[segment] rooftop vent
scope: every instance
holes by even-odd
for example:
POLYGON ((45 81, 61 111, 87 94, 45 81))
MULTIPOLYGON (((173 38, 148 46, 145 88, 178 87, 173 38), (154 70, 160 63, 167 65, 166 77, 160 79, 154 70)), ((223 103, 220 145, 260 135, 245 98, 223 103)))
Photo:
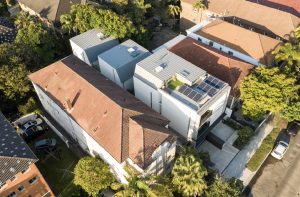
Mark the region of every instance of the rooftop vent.
POLYGON ((163 63, 161 64, 157 67, 155 69, 156 72, 160 72, 167 67, 167 63, 163 63))
POLYGON ((182 70, 181 73, 182 75, 186 77, 187 76, 191 73, 186 70, 182 70))
POLYGON ((134 48, 132 47, 127 50, 130 54, 131 56, 132 57, 136 57, 141 53, 134 48))

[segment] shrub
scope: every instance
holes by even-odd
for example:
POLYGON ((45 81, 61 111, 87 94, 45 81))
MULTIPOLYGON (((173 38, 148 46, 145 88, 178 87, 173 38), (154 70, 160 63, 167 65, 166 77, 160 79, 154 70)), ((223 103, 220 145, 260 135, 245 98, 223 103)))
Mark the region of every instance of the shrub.
POLYGON ((238 130, 243 128, 244 127, 237 122, 229 118, 224 120, 223 119, 223 123, 227 125, 235 130, 238 130))
POLYGON ((239 149, 241 149, 249 143, 251 139, 255 134, 253 130, 249 127, 245 126, 247 127, 242 128, 237 131, 238 132, 238 136, 239 136, 235 142, 234 141, 234 146, 238 148, 239 149))

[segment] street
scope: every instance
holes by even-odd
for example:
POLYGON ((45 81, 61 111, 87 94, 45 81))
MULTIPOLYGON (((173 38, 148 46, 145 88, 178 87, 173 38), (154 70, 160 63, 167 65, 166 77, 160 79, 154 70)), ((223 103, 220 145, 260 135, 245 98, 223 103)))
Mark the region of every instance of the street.
POLYGON ((281 161, 274 158, 270 155, 267 159, 264 164, 253 179, 249 186, 251 190, 249 196, 260 197, 264 196, 273 197, 273 196, 280 197, 289 197, 300 196, 300 189, 299 185, 300 179, 300 133, 295 137, 290 137, 290 143, 289 148, 284 157, 281 161))

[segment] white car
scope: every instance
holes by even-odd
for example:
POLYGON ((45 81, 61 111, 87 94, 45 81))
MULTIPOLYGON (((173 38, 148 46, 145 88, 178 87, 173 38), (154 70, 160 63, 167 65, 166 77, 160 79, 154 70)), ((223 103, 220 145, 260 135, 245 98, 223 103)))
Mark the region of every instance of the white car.
POLYGON ((21 126, 23 127, 21 127, 23 131, 27 131, 25 130, 32 128, 33 126, 37 126, 41 124, 43 123, 41 122, 43 122, 41 118, 38 118, 34 120, 30 120, 26 122, 26 123, 21 126))
POLYGON ((286 152, 288 148, 289 144, 283 141, 279 141, 276 146, 273 150, 271 154, 273 157, 279 160, 281 160, 286 152))

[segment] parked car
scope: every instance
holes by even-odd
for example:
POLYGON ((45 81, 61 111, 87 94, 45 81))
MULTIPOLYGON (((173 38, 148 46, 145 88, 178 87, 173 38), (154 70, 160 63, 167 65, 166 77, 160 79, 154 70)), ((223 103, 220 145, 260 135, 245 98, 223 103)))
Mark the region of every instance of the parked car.
POLYGON ((276 146, 273 150, 271 154, 274 158, 281 160, 286 152, 288 148, 289 144, 288 143, 283 141, 279 141, 276 146))
POLYGON ((50 139, 43 139, 36 142, 34 146, 37 151, 45 151, 49 152, 54 151, 57 147, 57 140, 53 138, 48 138, 50 139))
POLYGON ((37 126, 41 124, 43 123, 41 122, 43 122, 41 118, 38 118, 34 120, 30 120, 25 123, 21 126, 22 130, 25 131, 28 129, 33 128, 31 127, 37 126))
POLYGON ((286 130, 286 131, 289 135, 296 136, 300 129, 300 124, 296 122, 293 122, 289 124, 286 130))
POLYGON ((46 127, 38 126, 34 126, 30 128, 25 131, 24 130, 21 134, 21 137, 27 142, 28 142, 40 136, 45 133, 45 132, 47 129, 46 127))

